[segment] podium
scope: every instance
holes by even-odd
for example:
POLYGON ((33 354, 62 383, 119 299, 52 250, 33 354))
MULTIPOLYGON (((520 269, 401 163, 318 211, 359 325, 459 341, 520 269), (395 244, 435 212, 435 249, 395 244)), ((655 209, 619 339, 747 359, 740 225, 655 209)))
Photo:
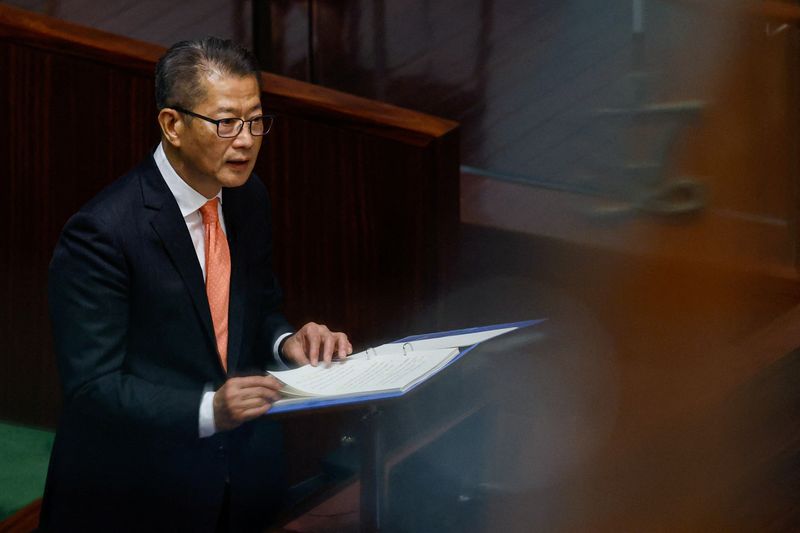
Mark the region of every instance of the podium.
MULTIPOLYGON (((401 399, 415 397, 418 388, 428 388, 429 383, 450 374, 454 365, 476 347, 494 337, 460 347, 459 354, 444 368, 430 379, 403 393, 373 393, 360 396, 334 399, 314 398, 299 404, 277 405, 270 411, 270 415, 300 416, 311 411, 337 409, 361 409, 358 432, 360 472, 360 529, 364 532, 380 531, 385 527, 388 489, 387 468, 386 409, 391 405, 396 406, 401 399)), ((405 337, 393 343, 408 343, 453 337, 469 339, 469 335, 498 332, 508 333, 537 324, 544 320, 531 320, 489 326, 445 331, 405 337)), ((398 453, 400 457, 405 457, 427 445, 477 412, 481 406, 469 406, 459 411, 446 422, 427 434, 423 439, 413 442, 398 453)))

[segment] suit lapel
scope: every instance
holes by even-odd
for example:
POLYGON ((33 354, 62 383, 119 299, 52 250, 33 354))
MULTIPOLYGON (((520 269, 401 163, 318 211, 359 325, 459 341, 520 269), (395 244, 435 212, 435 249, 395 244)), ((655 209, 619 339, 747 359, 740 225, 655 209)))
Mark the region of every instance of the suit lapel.
POLYGON ((242 228, 238 218, 241 213, 241 207, 238 203, 239 197, 233 189, 223 189, 223 197, 222 204, 226 230, 231 256, 231 271, 228 330, 228 369, 236 369, 240 354, 242 338, 242 330, 244 321, 245 277, 245 258, 240 235, 242 228))
MULTIPOLYGON (((144 166, 141 180, 144 206, 153 212, 150 223, 166 250, 174 266, 179 273, 189 293, 199 320, 202 324, 207 340, 212 348, 212 353, 217 354, 215 336, 201 268, 199 264, 194 246, 176 202, 159 172, 151 156, 144 166)), ((216 359, 221 372, 222 368, 218 358, 216 359)))

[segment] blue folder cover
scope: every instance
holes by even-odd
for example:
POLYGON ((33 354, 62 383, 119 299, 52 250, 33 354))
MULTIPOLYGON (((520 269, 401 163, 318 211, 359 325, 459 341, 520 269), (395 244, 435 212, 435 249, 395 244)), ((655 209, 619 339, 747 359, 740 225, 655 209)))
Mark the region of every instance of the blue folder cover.
MULTIPOLYGON (((274 405, 267 414, 276 414, 304 410, 317 409, 327 407, 370 402, 385 399, 399 397, 408 393, 422 383, 419 383, 403 392, 395 392, 373 393, 343 398, 334 398, 330 399, 320 398, 309 398, 307 401, 282 405, 274 405)), ((516 327, 521 328, 532 326, 544 321, 546 319, 538 319, 518 322, 499 324, 423 334, 404 337, 393 342, 412 342, 416 340, 430 339, 453 335, 473 333, 516 327)), ((477 343, 470 346, 461 348, 458 355, 451 360, 444 368, 451 365, 481 343, 477 343)))

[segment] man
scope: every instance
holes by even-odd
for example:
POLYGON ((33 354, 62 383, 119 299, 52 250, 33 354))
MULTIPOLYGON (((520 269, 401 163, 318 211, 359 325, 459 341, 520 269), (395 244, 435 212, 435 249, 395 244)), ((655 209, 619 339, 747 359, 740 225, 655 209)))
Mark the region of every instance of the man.
POLYGON ((208 39, 174 44, 156 66, 156 95, 162 139, 154 154, 98 195, 66 223, 50 266, 49 296, 55 344, 65 400, 48 474, 40 527, 46 531, 259 531, 279 502, 283 485, 280 433, 276 423, 262 416, 280 396, 280 383, 263 373, 266 366, 328 362, 353 351, 346 336, 310 322, 294 333, 279 311, 280 291, 272 271, 269 205, 266 190, 258 178, 250 177, 263 139, 273 120, 261 109, 259 68, 250 53, 227 40, 208 39))

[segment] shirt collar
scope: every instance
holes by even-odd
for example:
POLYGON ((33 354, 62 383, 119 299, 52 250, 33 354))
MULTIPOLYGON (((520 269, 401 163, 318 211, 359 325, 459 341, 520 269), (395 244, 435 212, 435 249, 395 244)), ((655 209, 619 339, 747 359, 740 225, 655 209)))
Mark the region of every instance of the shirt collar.
MULTIPOLYGON (((169 189, 175 198, 183 217, 185 217, 194 212, 207 203, 209 200, 186 183, 177 173, 167 158, 163 148, 163 144, 160 142, 153 155, 156 164, 161 174, 169 189)), ((222 195, 220 190, 216 196, 222 204, 222 195)))

